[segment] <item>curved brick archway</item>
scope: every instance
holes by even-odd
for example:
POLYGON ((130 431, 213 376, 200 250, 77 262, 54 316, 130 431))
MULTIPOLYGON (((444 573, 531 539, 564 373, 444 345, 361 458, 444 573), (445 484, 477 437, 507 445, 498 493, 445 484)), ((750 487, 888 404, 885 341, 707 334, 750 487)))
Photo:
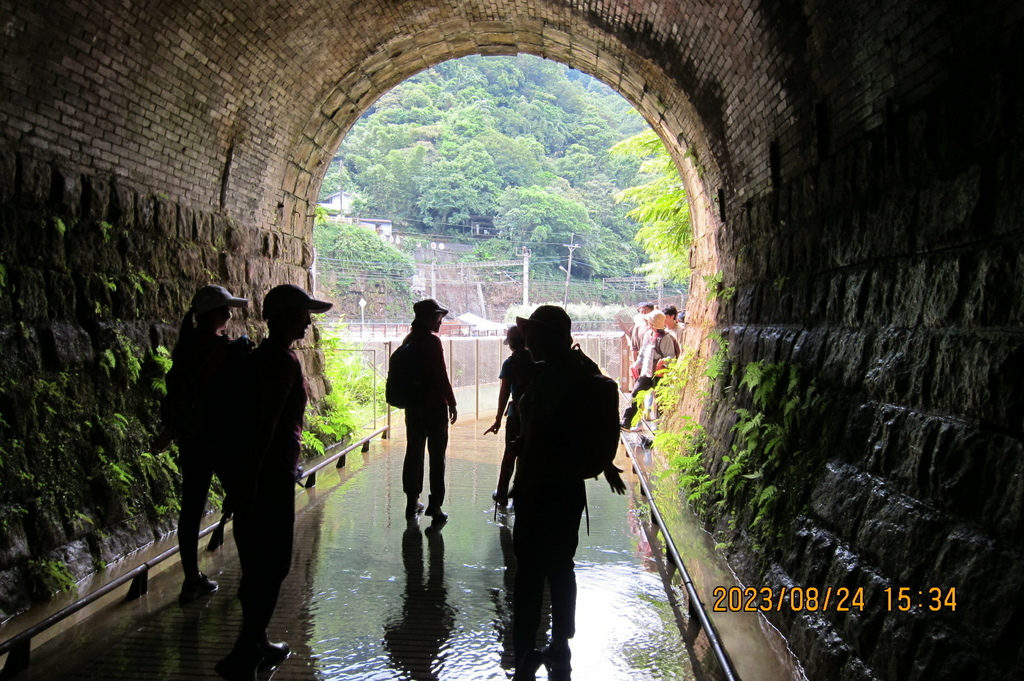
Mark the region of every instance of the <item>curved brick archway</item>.
MULTIPOLYGON (((4 528, 0 535, 0 610, 23 607, 32 581, 30 561, 60 559, 80 575, 172 526, 157 510, 172 486, 137 463, 153 421, 147 393, 127 358, 171 342, 175 318, 195 286, 214 278, 254 298, 279 281, 309 282, 311 206, 328 159, 357 116, 392 86, 432 64, 464 55, 526 52, 560 61, 602 79, 627 97, 668 142, 693 201, 696 235, 688 344, 705 349, 712 331, 728 342, 730 364, 738 370, 750 361, 791 362, 826 395, 827 462, 789 493, 807 502, 771 550, 758 550, 742 531, 730 532, 736 569, 750 584, 863 587, 872 605, 862 613, 774 614, 814 679, 1019 677, 1024 586, 1015 578, 1024 568, 1024 401, 1018 376, 1024 349, 1023 203, 1017 189, 1024 174, 1021 14, 1018 2, 995 0, 980 8, 933 0, 826 3, 809 1, 421 0, 0 0, 0 336, 6 361, 0 368, 4 528), (958 586, 960 608, 933 616, 888 611, 884 587, 958 586), (136 504, 103 473, 111 458, 133 467, 144 504, 136 504), (65 491, 56 496, 38 480, 56 481, 65 491), (716 279, 735 296, 713 295, 716 279)), ((708 394, 690 391, 683 401, 707 429, 713 471, 733 444, 738 399, 721 380, 708 394)), ((317 354, 306 353, 310 374, 317 375, 317 354)))

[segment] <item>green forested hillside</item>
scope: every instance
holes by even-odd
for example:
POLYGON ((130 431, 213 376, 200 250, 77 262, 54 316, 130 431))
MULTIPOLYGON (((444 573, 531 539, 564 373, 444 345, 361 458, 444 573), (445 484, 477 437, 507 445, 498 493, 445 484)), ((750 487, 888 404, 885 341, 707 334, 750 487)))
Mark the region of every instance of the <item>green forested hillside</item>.
POLYGON ((466 235, 472 217, 491 217, 500 236, 478 245, 480 258, 509 258, 519 246, 529 247, 537 268, 554 270, 565 260, 570 237, 581 246, 574 253, 573 278, 628 277, 645 259, 634 239, 638 225, 625 215, 631 206, 615 202, 616 193, 642 182, 637 158, 608 154, 609 147, 648 128, 623 98, 597 80, 556 63, 525 55, 517 57, 469 57, 444 63, 404 82, 377 101, 345 138, 323 182, 321 197, 342 189, 357 196, 356 212, 363 216, 393 219, 399 230, 466 235))

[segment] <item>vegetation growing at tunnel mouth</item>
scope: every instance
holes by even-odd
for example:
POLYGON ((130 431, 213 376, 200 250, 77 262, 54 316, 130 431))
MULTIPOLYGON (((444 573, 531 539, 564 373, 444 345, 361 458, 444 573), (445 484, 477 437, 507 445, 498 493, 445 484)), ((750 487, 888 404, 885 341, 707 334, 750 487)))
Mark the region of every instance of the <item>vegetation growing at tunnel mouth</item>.
MULTIPOLYGON (((798 365, 786 362, 772 363, 754 361, 742 366, 728 363, 727 344, 719 337, 717 351, 706 360, 700 360, 695 350, 688 348, 670 368, 656 390, 660 405, 669 412, 675 408, 678 397, 688 386, 711 385, 720 380, 731 383, 721 391, 735 401, 729 441, 719 446, 720 458, 714 459, 705 427, 689 414, 675 414, 667 422, 668 427, 655 433, 654 447, 667 453, 669 463, 688 502, 710 522, 725 521, 730 529, 750 533, 755 549, 772 545, 790 529, 794 520, 806 510, 808 485, 824 462, 829 448, 828 437, 823 430, 825 403, 814 379, 804 377, 798 365)), ((705 400, 712 392, 705 386, 700 389, 705 400)))

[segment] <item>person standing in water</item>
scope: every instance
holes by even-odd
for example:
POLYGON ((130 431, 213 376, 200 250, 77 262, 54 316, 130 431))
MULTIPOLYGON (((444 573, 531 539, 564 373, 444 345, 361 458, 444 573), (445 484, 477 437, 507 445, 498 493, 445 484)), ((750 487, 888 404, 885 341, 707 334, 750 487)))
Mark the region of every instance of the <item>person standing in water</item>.
POLYGON ((442 343, 438 335, 443 318, 449 312, 432 299, 425 299, 413 304, 414 317, 410 332, 403 341, 403 345, 409 345, 415 353, 419 376, 415 400, 405 410, 407 446, 403 469, 403 490, 407 499, 405 514, 408 519, 422 512, 438 523, 447 522, 448 516, 442 509, 445 493, 444 480, 448 439, 448 426, 455 423, 457 418, 456 400, 447 372, 442 343), (429 499, 425 509, 418 499, 423 489, 424 467, 424 449, 429 460, 429 499))
POLYGON ((533 375, 535 365, 526 348, 525 337, 516 325, 508 329, 504 343, 509 347, 511 354, 504 361, 499 373, 500 384, 497 413, 494 423, 484 432, 497 434, 500 428, 502 415, 507 414, 505 424, 505 450, 500 464, 498 484, 492 498, 500 504, 507 504, 509 496, 509 487, 514 470, 517 448, 516 440, 520 433, 520 417, 517 403, 528 386, 533 375))
POLYGON ((182 320, 177 341, 172 352, 172 367, 166 379, 167 395, 161 403, 161 417, 167 427, 153 447, 158 451, 165 449, 173 438, 178 444, 178 464, 182 479, 177 538, 184 579, 178 601, 183 605, 218 589, 218 584, 200 571, 198 563, 198 538, 219 451, 217 444, 225 425, 218 417, 218 407, 226 397, 222 390, 225 365, 249 353, 254 345, 245 335, 234 341, 226 335, 226 327, 232 315, 231 309, 248 306, 247 299, 235 297, 223 286, 207 285, 194 295, 188 311, 182 320))
POLYGON ((276 607, 282 583, 289 571, 292 558, 295 487, 301 448, 301 439, 307 392, 300 361, 290 346, 303 339, 312 321, 310 314, 326 312, 333 304, 312 298, 300 287, 287 284, 275 287, 264 297, 262 313, 268 327, 268 336, 251 355, 248 366, 249 397, 253 400, 247 431, 247 446, 239 450, 239 471, 228 490, 227 502, 234 511, 234 535, 242 571, 238 595, 242 608, 242 625, 232 651, 216 665, 216 672, 229 681, 254 681, 258 669, 278 664, 290 655, 288 643, 270 643, 267 628, 276 607))

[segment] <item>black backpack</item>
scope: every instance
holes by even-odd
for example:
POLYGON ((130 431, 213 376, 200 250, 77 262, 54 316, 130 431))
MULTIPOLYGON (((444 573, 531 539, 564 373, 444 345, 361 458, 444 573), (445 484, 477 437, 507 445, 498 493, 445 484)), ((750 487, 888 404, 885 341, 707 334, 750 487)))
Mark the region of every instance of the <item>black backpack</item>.
MULTIPOLYGON (((161 423, 173 433, 176 439, 196 437, 204 433, 205 425, 206 404, 212 385, 231 396, 225 399, 239 399, 247 393, 244 389, 235 389, 231 386, 241 382, 246 373, 245 369, 246 361, 255 346, 246 335, 234 340, 226 341, 224 347, 217 350, 221 355, 215 369, 209 374, 193 363, 186 361, 175 361, 165 377, 166 393, 161 400, 160 409, 161 423)), ((216 395, 217 399, 221 399, 223 395, 216 395)))
POLYGON ((385 400, 389 405, 400 409, 404 409, 421 402, 425 391, 425 377, 422 371, 422 365, 421 354, 416 351, 416 345, 411 341, 407 341, 398 347, 390 356, 385 388, 385 400))
POLYGON ((602 374, 597 364, 576 345, 573 349, 576 370, 572 392, 576 397, 568 407, 568 423, 586 424, 574 432, 578 445, 570 448, 572 455, 566 463, 568 471, 575 477, 584 479, 596 477, 611 465, 617 453, 620 435, 619 422, 619 391, 617 383, 612 379, 602 374))

